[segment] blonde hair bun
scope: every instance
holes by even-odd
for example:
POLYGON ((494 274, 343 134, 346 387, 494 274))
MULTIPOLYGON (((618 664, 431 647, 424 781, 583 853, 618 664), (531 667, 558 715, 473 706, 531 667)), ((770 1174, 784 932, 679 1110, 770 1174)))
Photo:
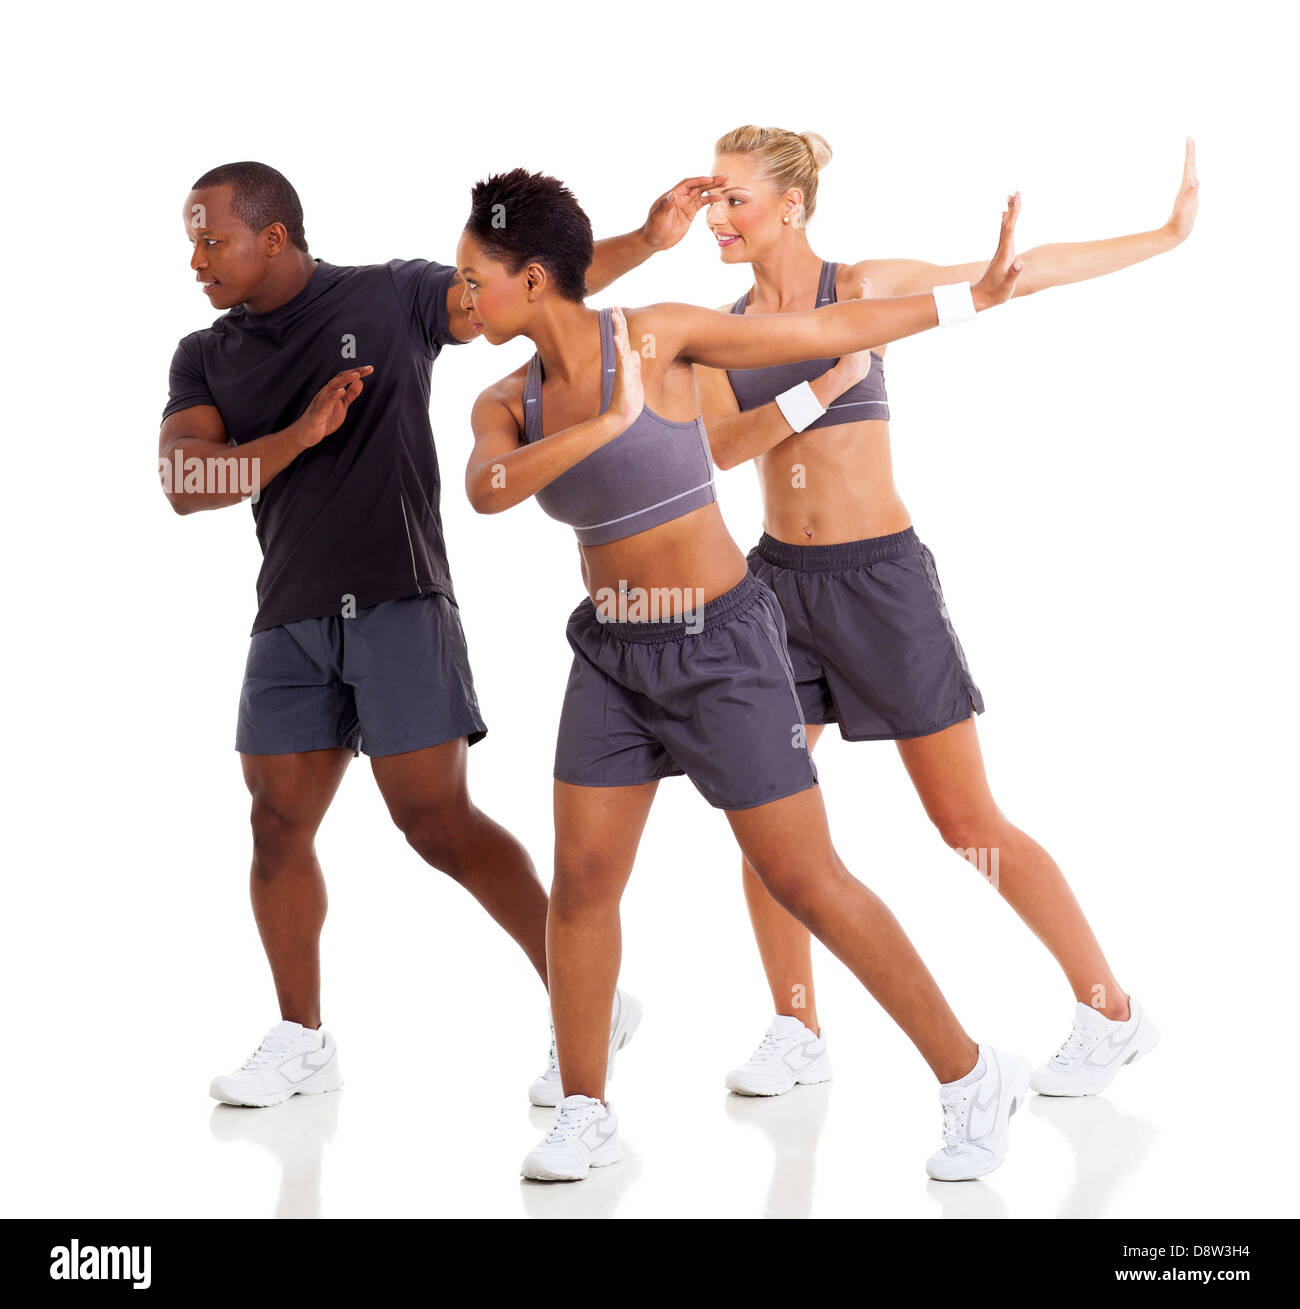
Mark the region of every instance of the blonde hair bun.
POLYGON ((814 166, 819 172, 828 165, 832 157, 832 151, 824 137, 814 132, 800 132, 799 137, 804 142, 812 156, 814 166))

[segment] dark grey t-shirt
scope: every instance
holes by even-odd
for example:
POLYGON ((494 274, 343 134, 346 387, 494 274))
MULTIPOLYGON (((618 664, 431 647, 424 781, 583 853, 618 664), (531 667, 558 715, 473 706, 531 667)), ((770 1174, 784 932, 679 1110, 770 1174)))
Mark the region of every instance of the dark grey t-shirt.
POLYGON ((443 346, 456 343, 449 330, 446 299, 454 268, 423 260, 394 260, 384 265, 341 267, 319 261, 306 287, 290 301, 265 315, 250 314, 241 306, 181 340, 172 360, 165 417, 198 404, 217 407, 232 443, 242 444, 286 427, 301 416, 314 394, 338 371, 370 363, 375 369, 338 430, 299 456, 262 490, 252 509, 263 556, 254 633, 292 621, 341 613, 350 598, 355 609, 433 590, 454 600, 439 511, 440 477, 428 414, 432 364, 443 346))

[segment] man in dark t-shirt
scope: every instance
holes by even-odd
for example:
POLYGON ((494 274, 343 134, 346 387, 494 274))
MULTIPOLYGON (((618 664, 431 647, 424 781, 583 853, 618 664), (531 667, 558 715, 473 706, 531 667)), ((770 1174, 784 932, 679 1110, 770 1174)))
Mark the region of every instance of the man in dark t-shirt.
MULTIPOLYGON (((313 839, 351 758, 363 750, 394 821, 420 856, 461 883, 515 939, 545 982, 546 896, 523 845, 471 803, 466 778, 467 748, 485 735, 446 557, 439 508, 440 476, 428 415, 432 366, 442 349, 474 337, 454 268, 420 259, 344 268, 309 254, 298 195, 277 170, 252 162, 221 166, 196 181, 183 210, 196 279, 222 318, 178 343, 160 437, 160 476, 169 501, 181 515, 250 500, 263 560, 235 740, 252 800, 252 901, 282 1015, 243 1067, 212 1082, 211 1095, 229 1103, 261 1106, 341 1086, 335 1040, 320 1025, 319 940, 327 899, 313 839)), ((687 179, 657 200, 640 230, 597 243, 587 285, 595 292, 657 250, 677 244, 718 178, 687 179)), ((558 1103, 561 1093, 555 1058, 529 1091, 536 1104, 558 1103)), ((639 1008, 621 996, 612 1019, 611 1052, 626 1040, 639 1008)))

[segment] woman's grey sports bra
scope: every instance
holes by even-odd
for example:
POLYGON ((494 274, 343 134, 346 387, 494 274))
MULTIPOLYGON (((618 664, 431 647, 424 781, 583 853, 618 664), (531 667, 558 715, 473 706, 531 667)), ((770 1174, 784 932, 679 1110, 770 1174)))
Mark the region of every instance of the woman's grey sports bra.
MULTIPOLYGON (((804 381, 812 381, 834 365, 834 359, 818 359, 796 363, 742 370, 728 370, 728 376, 741 411, 755 409, 774 400, 776 396, 804 381)), ((873 350, 869 374, 833 401, 824 414, 804 430, 809 431, 870 419, 888 420, 890 416, 885 386, 883 357, 873 350)), ((836 302, 836 282, 838 264, 823 262, 819 284, 816 308, 836 302)), ((749 292, 745 292, 731 309, 732 314, 745 314, 749 292)))
MULTIPOLYGON (((675 519, 716 500, 711 457, 702 418, 680 423, 664 419, 646 407, 624 432, 564 472, 535 495, 546 514, 573 527, 581 545, 599 545, 632 536, 675 519)), ((524 386, 525 442, 542 439, 542 365, 536 353, 528 364, 524 386)), ((610 406, 616 367, 612 309, 599 310, 602 366, 601 414, 610 406)))

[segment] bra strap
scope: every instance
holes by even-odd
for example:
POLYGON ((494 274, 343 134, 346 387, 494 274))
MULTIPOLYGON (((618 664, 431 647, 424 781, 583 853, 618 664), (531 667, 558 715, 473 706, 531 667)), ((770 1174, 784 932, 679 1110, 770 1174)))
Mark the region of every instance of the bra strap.
POLYGON ((823 261, 818 290, 818 297, 817 308, 825 304, 837 302, 836 283, 838 264, 830 262, 823 261))
POLYGON ((541 438, 542 434, 541 391, 541 363, 539 354, 535 353, 529 361, 525 375, 523 399, 524 405, 524 432, 525 444, 541 438))
POLYGON ((612 308, 602 308, 599 312, 601 339, 602 385, 600 413, 604 413, 611 403, 617 363, 612 318, 612 308))

